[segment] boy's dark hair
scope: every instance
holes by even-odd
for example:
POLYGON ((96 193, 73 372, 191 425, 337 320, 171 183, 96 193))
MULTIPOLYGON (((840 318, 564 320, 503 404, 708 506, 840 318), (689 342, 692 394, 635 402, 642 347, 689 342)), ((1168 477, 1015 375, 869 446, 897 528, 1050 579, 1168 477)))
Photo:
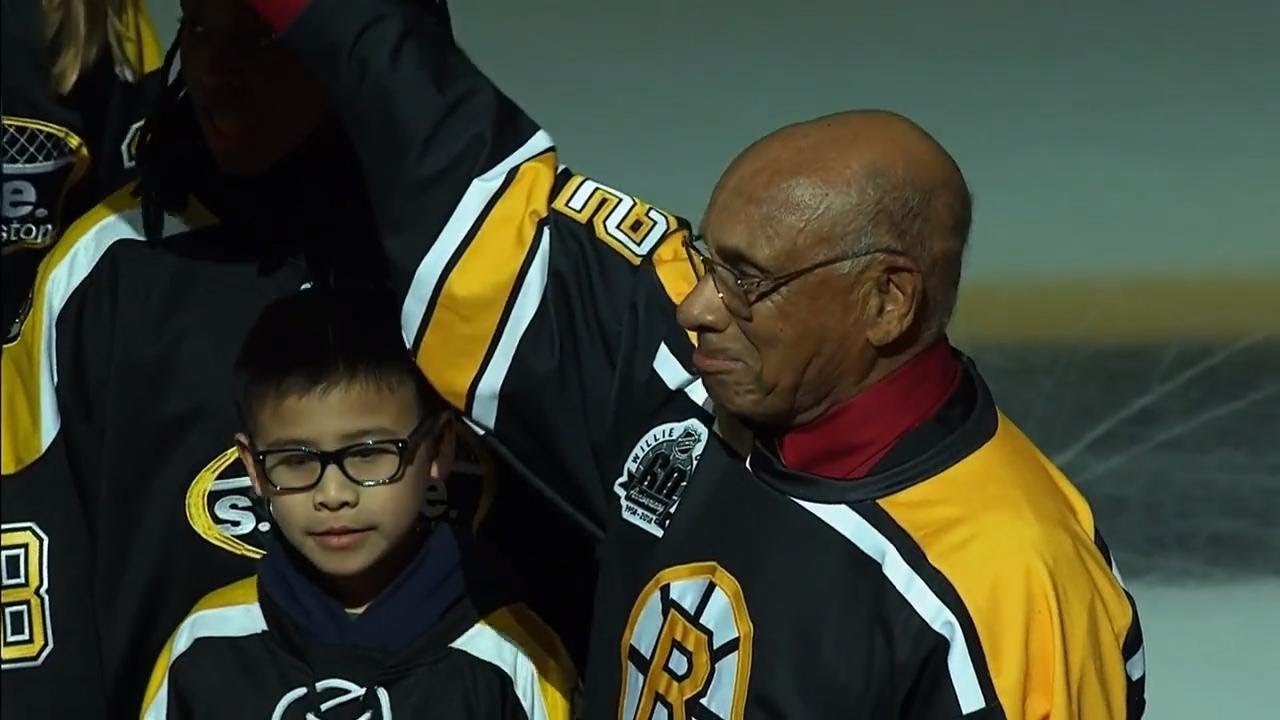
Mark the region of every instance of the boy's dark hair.
POLYGON ((399 306, 391 292, 366 288, 309 288, 273 301, 263 310, 249 332, 235 362, 238 412, 246 429, 252 432, 262 402, 290 395, 301 395, 352 382, 365 383, 384 388, 402 388, 406 382, 414 388, 423 418, 448 410, 448 404, 426 379, 404 341, 399 324, 399 306))

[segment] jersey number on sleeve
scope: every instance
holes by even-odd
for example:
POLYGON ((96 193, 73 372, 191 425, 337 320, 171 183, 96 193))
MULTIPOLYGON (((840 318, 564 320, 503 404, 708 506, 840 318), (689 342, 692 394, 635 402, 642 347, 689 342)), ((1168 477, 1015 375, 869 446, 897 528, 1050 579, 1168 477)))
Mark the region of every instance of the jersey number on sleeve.
POLYGON ((42 663, 53 647, 49 616, 47 560, 49 543, 47 535, 34 523, 6 523, 0 527, 0 605, 2 609, 2 635, 0 639, 0 668, 11 669, 36 666, 42 663))
POLYGON ((640 200, 577 174, 567 182, 552 204, 554 210, 584 225, 591 225, 597 238, 609 245, 633 264, 638 265, 677 224, 673 216, 640 200))

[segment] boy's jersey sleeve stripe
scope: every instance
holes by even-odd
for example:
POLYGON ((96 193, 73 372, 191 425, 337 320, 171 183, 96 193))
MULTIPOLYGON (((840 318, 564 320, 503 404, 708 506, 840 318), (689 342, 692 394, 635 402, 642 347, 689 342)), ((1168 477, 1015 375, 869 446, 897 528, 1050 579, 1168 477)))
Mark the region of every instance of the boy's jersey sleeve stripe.
POLYGON ((553 632, 535 615, 521 604, 500 608, 469 629, 450 645, 503 670, 511 680, 512 688, 529 720, 569 720, 572 716, 572 701, 577 683, 577 675, 567 652, 553 632))
POLYGON ((202 638, 244 637, 266 631, 267 626, 258 601, 257 577, 253 576, 216 590, 200 601, 174 632, 156 661, 143 701, 140 717, 144 720, 162 720, 167 719, 171 669, 176 660, 202 638))
POLYGON ((486 618, 486 622, 519 646, 531 660, 538 674, 539 693, 549 720, 568 720, 572 715, 573 699, 578 686, 578 674, 571 658, 556 633, 536 614, 523 604, 514 604, 498 610, 486 618))
POLYGON ((418 363, 444 397, 457 407, 466 409, 473 385, 481 375, 485 359, 492 357, 490 347, 502 338, 502 319, 508 315, 507 306, 517 293, 525 263, 547 213, 547 200, 556 176, 555 155, 548 152, 518 166, 512 178, 483 219, 480 227, 444 280, 437 299, 430 305, 430 315, 418 349, 418 363))
MULTIPOLYGON (((138 240, 143 238, 140 210, 130 184, 115 192, 71 225, 41 264, 34 284, 31 308, 16 339, 4 347, 0 362, 0 473, 12 475, 39 458, 49 446, 61 426, 56 389, 58 378, 57 336, 59 319, 72 295, 90 274, 109 248, 118 240, 138 240)), ((163 229, 166 236, 190 230, 188 221, 168 218, 163 229)))

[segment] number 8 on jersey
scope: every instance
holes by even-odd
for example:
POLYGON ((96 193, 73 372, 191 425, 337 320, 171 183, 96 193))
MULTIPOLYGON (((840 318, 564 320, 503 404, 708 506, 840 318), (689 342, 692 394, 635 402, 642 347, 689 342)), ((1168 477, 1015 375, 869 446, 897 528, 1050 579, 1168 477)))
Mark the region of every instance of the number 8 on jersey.
POLYGON ((53 645, 48 619, 47 570, 48 536, 34 523, 10 523, 0 526, 0 607, 2 611, 2 634, 0 638, 0 667, 6 670, 35 666, 43 662, 53 645))

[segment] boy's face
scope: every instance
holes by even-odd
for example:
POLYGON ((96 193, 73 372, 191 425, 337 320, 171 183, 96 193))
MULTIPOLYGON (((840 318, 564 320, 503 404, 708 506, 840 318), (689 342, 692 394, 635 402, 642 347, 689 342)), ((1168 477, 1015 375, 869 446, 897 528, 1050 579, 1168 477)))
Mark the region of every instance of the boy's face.
MULTIPOLYGON (((335 462, 327 466, 314 488, 298 491, 277 491, 266 479, 263 466, 252 457, 247 436, 237 437, 242 460, 249 471, 256 492, 270 501, 273 518, 289 543, 326 576, 354 581, 385 557, 410 533, 423 511, 428 483, 446 477, 452 459, 454 438, 451 427, 432 433, 436 420, 429 417, 426 426, 404 451, 404 466, 397 481, 366 488, 351 482, 335 462)), ((422 418, 412 387, 391 389, 363 383, 345 383, 324 391, 267 400, 258 409, 252 446, 259 451, 303 447, 326 452, 364 442, 408 438, 422 418)), ((347 466, 357 468, 364 459, 358 454, 347 466)), ((296 455, 284 455, 279 462, 296 462, 296 455)), ((285 466, 271 474, 297 472, 285 466)))

